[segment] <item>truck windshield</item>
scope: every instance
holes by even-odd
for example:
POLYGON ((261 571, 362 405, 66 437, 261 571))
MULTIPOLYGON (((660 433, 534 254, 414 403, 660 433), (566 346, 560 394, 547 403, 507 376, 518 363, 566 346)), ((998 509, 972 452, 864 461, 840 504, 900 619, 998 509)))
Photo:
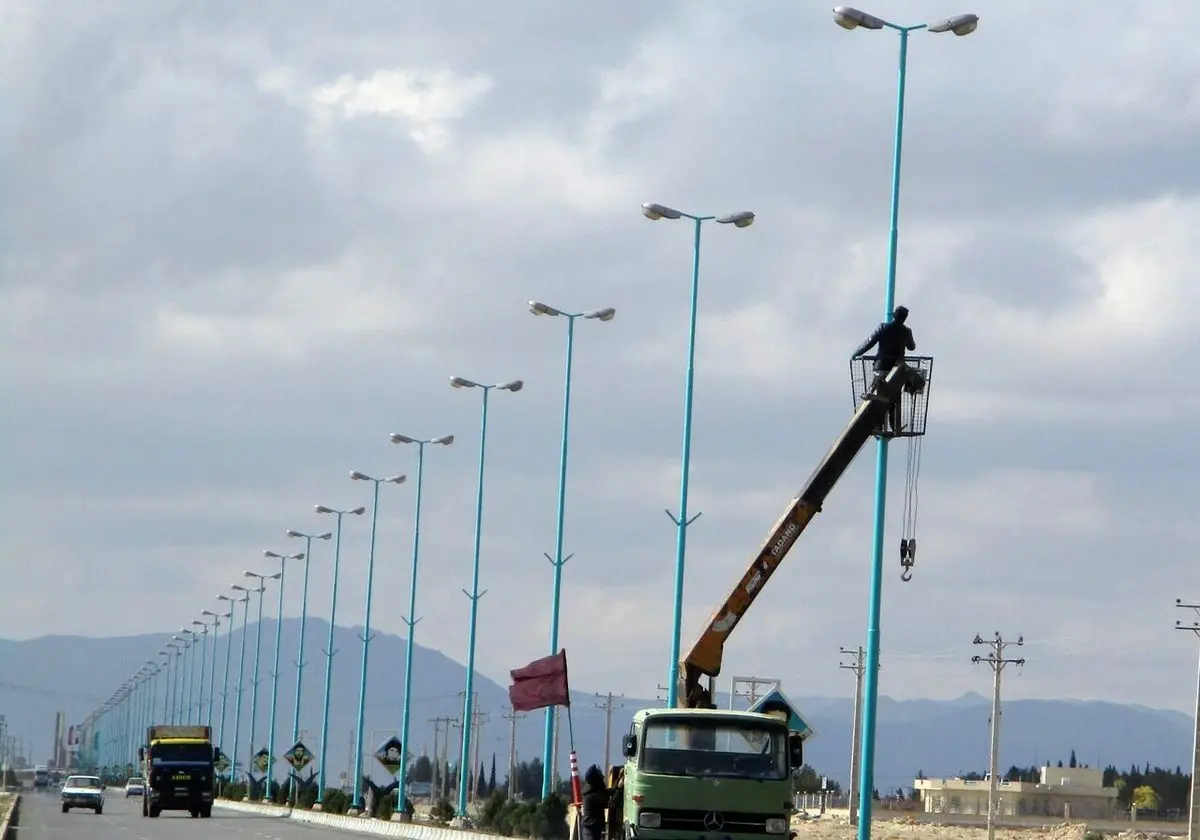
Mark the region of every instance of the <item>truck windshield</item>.
POLYGON ((722 776, 759 779, 779 780, 787 777, 787 737, 782 729, 746 722, 722 722, 678 719, 648 722, 644 729, 640 770, 655 774, 689 776, 722 776))
POLYGON ((206 765, 211 764, 213 751, 211 746, 204 744, 155 744, 150 749, 151 765, 156 766, 164 764, 185 764, 206 765))

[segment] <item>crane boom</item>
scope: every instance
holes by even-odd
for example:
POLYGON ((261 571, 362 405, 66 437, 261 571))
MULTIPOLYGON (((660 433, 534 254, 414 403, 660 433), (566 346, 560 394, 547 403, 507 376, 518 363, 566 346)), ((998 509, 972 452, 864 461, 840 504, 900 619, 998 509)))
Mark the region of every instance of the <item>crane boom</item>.
POLYGON ((777 522, 738 583, 721 606, 714 612, 707 626, 680 665, 681 690, 677 693, 686 708, 713 708, 711 682, 720 672, 726 640, 740 621, 807 525, 820 510, 825 499, 865 444, 879 428, 892 408, 901 398, 907 375, 907 368, 902 363, 893 368, 861 403, 847 426, 777 522), (707 689, 700 684, 703 676, 711 678, 707 689))

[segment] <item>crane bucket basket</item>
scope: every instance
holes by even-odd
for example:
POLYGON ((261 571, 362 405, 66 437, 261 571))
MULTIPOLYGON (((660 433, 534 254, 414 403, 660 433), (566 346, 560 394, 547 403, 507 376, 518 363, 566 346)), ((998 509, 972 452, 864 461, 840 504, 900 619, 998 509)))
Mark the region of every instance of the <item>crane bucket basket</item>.
MULTIPOLYGON (((906 380, 901 398, 899 431, 888 428, 880 433, 888 437, 919 437, 925 435, 928 411, 928 403, 931 384, 933 358, 928 356, 905 356, 906 380)), ((852 391, 855 409, 867 398, 876 380, 877 374, 874 367, 877 356, 861 356, 851 360, 852 391)))

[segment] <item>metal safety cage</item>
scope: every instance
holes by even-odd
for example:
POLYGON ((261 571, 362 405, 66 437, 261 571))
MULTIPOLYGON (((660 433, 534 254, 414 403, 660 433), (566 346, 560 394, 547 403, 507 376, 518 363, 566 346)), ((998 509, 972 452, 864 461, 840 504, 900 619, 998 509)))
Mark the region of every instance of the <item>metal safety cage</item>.
MULTIPOLYGON (((906 368, 906 379, 901 397, 899 416, 899 429, 893 428, 893 423, 887 422, 875 433, 885 437, 920 437, 926 434, 929 395, 931 386, 933 357, 927 356, 906 356, 903 361, 906 368)), ((867 398, 877 376, 874 366, 877 356, 854 357, 850 362, 851 367, 852 393, 855 409, 867 398)))

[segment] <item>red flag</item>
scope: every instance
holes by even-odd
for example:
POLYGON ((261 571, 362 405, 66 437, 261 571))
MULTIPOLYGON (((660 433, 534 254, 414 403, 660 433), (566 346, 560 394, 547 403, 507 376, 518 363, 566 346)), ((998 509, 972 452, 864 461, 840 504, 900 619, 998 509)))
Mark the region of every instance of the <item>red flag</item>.
POLYGON ((513 682, 509 689, 510 703, 514 711, 529 711, 551 706, 570 706, 566 653, 564 648, 559 653, 536 660, 523 667, 509 672, 513 682))

